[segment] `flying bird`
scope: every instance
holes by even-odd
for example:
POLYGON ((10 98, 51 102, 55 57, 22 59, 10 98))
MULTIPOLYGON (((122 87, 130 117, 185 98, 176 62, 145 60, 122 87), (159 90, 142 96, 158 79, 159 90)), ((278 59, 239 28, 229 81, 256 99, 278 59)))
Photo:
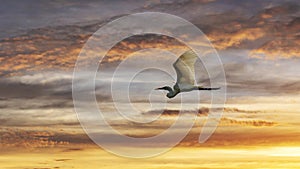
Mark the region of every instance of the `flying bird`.
POLYGON ((221 88, 208 88, 200 86, 196 86, 195 83, 195 70, 194 65, 198 57, 196 53, 195 53, 191 50, 189 50, 182 54, 176 61, 173 65, 173 66, 176 71, 177 76, 177 80, 175 84, 172 89, 170 86, 166 86, 158 88, 155 89, 158 90, 167 90, 168 92, 166 96, 169 98, 173 98, 174 97, 181 92, 187 92, 195 90, 217 90, 221 88))

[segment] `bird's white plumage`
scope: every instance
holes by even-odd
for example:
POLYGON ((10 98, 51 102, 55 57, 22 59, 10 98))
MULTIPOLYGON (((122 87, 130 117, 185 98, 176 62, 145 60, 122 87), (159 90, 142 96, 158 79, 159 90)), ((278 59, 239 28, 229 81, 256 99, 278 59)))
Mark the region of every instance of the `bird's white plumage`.
POLYGON ((177 81, 175 85, 173 86, 173 90, 170 86, 166 86, 159 88, 156 89, 159 90, 167 90, 168 92, 166 96, 169 98, 171 98, 175 97, 178 93, 183 92, 187 92, 195 90, 217 90, 221 88, 209 88, 195 85, 195 63, 198 57, 196 53, 191 50, 189 50, 182 54, 176 61, 173 65, 176 71, 177 77, 177 81))
POLYGON ((194 66, 197 59, 198 58, 196 52, 195 54, 192 50, 188 50, 190 51, 187 51, 180 56, 173 65, 174 69, 175 68, 177 75, 177 85, 178 83, 181 87, 180 88, 184 86, 194 86, 195 82, 195 71, 194 66))

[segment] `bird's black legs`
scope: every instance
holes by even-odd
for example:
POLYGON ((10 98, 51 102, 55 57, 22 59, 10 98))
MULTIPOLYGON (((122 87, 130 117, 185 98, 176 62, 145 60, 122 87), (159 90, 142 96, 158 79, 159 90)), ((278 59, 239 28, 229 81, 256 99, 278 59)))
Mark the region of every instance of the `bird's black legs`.
POLYGON ((215 88, 210 88, 198 87, 198 90, 219 90, 220 88, 221 87, 215 88))

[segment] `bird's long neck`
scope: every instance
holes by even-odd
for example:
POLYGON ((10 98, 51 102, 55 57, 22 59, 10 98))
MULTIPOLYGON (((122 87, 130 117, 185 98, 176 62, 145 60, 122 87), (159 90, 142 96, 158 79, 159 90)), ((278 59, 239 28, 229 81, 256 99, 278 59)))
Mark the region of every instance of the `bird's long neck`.
POLYGON ((167 94, 168 99, 169 98, 172 98, 176 96, 180 91, 175 89, 174 90, 170 87, 169 86, 167 90, 170 92, 167 94))

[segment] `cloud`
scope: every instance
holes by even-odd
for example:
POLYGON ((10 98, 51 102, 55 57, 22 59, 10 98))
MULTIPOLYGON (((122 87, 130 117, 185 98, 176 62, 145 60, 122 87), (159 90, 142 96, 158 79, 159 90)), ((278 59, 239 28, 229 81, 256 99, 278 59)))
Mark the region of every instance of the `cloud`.
MULTIPOLYGON (((1 31, 0 34, 0 38, 10 37, 22 34, 27 31, 31 29, 44 27, 51 26, 56 26, 78 24, 78 22, 82 24, 90 23, 94 21, 100 21, 118 15, 126 13, 130 13, 131 10, 138 8, 143 7, 145 3, 144 1, 135 1, 131 0, 125 1, 97 1, 93 0, 86 2, 81 0, 75 1, 61 1, 43 2, 37 3, 33 0, 28 0, 25 2, 3 1, 0 9, 2 12, 0 26, 1 31), (34 17, 39 16, 41 17, 34 17)), ((153 2, 147 2, 151 4, 153 2)))
POLYGON ((256 95, 275 95, 280 93, 285 95, 292 94, 297 94, 300 88, 300 84, 297 82, 298 76, 296 73, 297 68, 290 65, 294 65, 298 64, 299 59, 292 59, 288 60, 284 59, 278 60, 266 60, 266 61, 258 59, 245 59, 248 55, 242 51, 237 50, 237 51, 234 50, 230 52, 219 53, 228 58, 223 60, 224 71, 225 71, 228 90, 228 94, 239 95, 249 95, 247 96, 256 95))
POLYGON ((224 126, 228 126, 226 125, 233 126, 253 126, 257 127, 266 126, 272 126, 276 125, 276 122, 267 121, 261 120, 239 120, 228 118, 222 118, 221 121, 221 125, 224 126))
POLYGON ((20 147, 28 149, 39 148, 46 148, 58 146, 67 145, 69 144, 69 141, 65 141, 61 140, 62 141, 56 140, 50 138, 56 135, 55 134, 54 132, 43 130, 45 131, 31 131, 20 129, 16 129, 2 128, 0 132, 1 134, 1 140, 0 145, 1 149, 16 148, 20 148, 20 147))
MULTIPOLYGON (((251 3, 242 4, 235 1, 230 5, 217 1, 181 1, 183 2, 161 3, 155 3, 151 6, 146 7, 156 10, 170 12, 174 11, 179 16, 186 15, 186 18, 203 30, 216 48, 220 50, 235 49, 244 49, 252 51, 250 56, 261 58, 291 58, 299 56, 299 43, 298 33, 299 23, 298 12, 299 6, 296 1, 282 2, 264 2, 258 1, 251 3), (257 2, 262 5, 256 5, 257 2), (190 11, 196 11, 194 14, 190 11), (215 11, 210 14, 209 11, 215 11), (254 10, 249 11, 250 8, 254 10)), ((89 37, 105 23, 116 17, 121 16, 116 14, 106 20, 89 23, 68 25, 63 26, 45 27, 37 29, 33 29, 25 34, 0 40, 0 76, 13 76, 23 74, 27 72, 46 70, 71 70, 74 66, 80 50, 89 37)), ((157 48, 168 49, 184 48, 184 46, 173 39, 162 36, 139 36, 130 38, 118 44, 113 48, 103 62, 109 63, 122 61, 129 54, 140 49, 153 47, 157 48)))
POLYGON ((179 145, 185 147, 218 147, 216 146, 225 147, 229 147, 227 148, 238 146, 236 147, 245 146, 264 146, 287 145, 299 145, 299 134, 285 130, 279 127, 273 126, 268 129, 264 128, 254 128, 256 129, 244 127, 236 128, 230 128, 228 126, 222 129, 219 127, 209 140, 202 144, 198 144, 198 140, 201 129, 194 130, 194 132, 190 132, 179 145), (276 132, 273 131, 276 130, 276 132))
MULTIPOLYGON (((209 140, 203 144, 198 143, 199 134, 207 112, 207 108, 202 108, 198 111, 203 115, 200 115, 192 129, 185 138, 178 146, 220 146, 263 145, 290 144, 299 144, 299 137, 297 125, 291 125, 288 127, 282 127, 283 122, 279 121, 274 121, 270 118, 268 118, 269 114, 265 111, 240 109, 233 107, 225 108, 224 113, 217 130, 209 140)), ((64 122, 55 119, 57 123, 42 125, 40 124, 34 125, 33 118, 26 112, 28 119, 22 118, 18 125, 13 124, 13 128, 3 125, 0 130, 1 138, 0 147, 4 149, 16 147, 32 148, 45 147, 54 147, 63 145, 65 147, 84 144, 93 146, 93 143, 81 129, 78 122, 69 119, 64 122), (28 121, 28 125, 22 125, 23 121, 28 121)), ((125 120, 114 120, 108 121, 111 126, 121 134, 137 138, 143 138, 157 135, 169 128, 175 121, 179 110, 164 110, 168 114, 163 114, 160 118, 153 122, 149 123, 137 123, 125 120)), ((108 131, 101 131, 101 124, 99 127, 99 133, 93 133, 105 138, 104 141, 114 145, 124 145, 124 143, 114 139, 115 137, 108 131)), ((11 119, 0 118, 0 121, 8 124, 19 117, 14 114, 9 113, 15 117, 11 119)), ((158 111, 150 111, 143 114, 142 118, 147 118, 158 111)), ((49 114, 45 114, 46 109, 38 112, 43 116, 50 118, 49 114)), ((52 111, 52 117, 58 116, 52 111)), ((56 113, 65 114, 62 110, 56 113)), ((176 130, 181 131, 181 125, 176 130)), ((39 123, 43 119, 39 117, 39 123)), ((161 146, 166 145, 162 141, 161 146)), ((189 113, 189 111, 184 111, 184 113, 189 113)), ((186 121, 188 124, 192 121, 186 121)))
MULTIPOLYGON (((147 115, 153 115, 170 116, 177 116, 180 114, 178 113, 193 115, 194 113, 194 111, 185 110, 181 111, 177 110, 170 110, 166 109, 164 110, 157 110, 149 111, 142 114, 147 115)), ((206 116, 209 112, 209 109, 205 107, 204 107, 200 109, 199 108, 197 115, 202 115, 206 116)))
POLYGON ((223 50, 229 48, 239 48, 244 45, 245 42, 254 41, 255 41, 265 36, 265 31, 261 28, 246 28, 236 32, 230 33, 222 33, 218 30, 215 32, 211 32, 208 36, 211 41, 217 49, 223 50))
POLYGON ((0 53, 1 59, 1 63, 0 74, 1 76, 9 74, 10 76, 24 74, 24 72, 28 72, 36 70, 51 70, 55 69, 64 70, 70 70, 74 65, 80 50, 82 44, 80 36, 72 37, 72 35, 66 36, 56 32, 52 32, 51 35, 47 35, 47 27, 44 31, 40 32, 39 31, 30 33, 30 34, 4 40, 0 41, 0 48, 2 49, 0 53))
MULTIPOLYGON (((96 18, 81 8, 76 8, 77 3, 71 4, 64 2, 70 7, 77 9, 75 18, 63 17, 71 20, 59 24, 49 25, 46 21, 56 20, 61 16, 72 16, 69 10, 65 13, 57 9, 52 12, 41 15, 42 20, 38 19, 36 23, 23 29, 34 28, 19 35, 14 29, 11 34, 2 39, 3 33, 11 30, 1 31, 0 36, 0 101, 1 147, 25 147, 29 148, 46 147, 74 144, 93 144, 84 133, 73 134, 62 130, 68 130, 80 127, 73 109, 71 83, 73 70, 78 55, 84 44, 91 35, 104 24, 123 15, 123 11, 116 13, 112 12, 104 16, 103 20, 92 21, 88 18, 96 18), (84 14, 77 24, 78 14, 84 14), (45 131, 38 128, 48 127, 45 131), (33 127, 37 130, 27 130, 33 127), (49 127, 54 130, 49 131, 49 127)), ((253 100, 257 102, 282 103, 286 95, 298 95, 300 90, 299 75, 299 24, 299 1, 247 1, 243 2, 232 0, 228 3, 223 1, 188 1, 174 1, 151 3, 143 7, 143 3, 136 5, 142 8, 133 9, 132 3, 123 2, 126 6, 126 12, 150 10, 171 13, 189 20, 204 31, 213 44, 219 51, 223 61, 227 79, 228 97, 233 97, 230 103, 248 103, 253 100), (283 98, 269 97, 275 95, 281 95, 283 98), (244 102, 239 96, 247 97, 244 102), (262 100, 259 96, 266 96, 262 100)), ((246 110, 235 108, 225 108, 224 112, 225 116, 221 121, 219 129, 204 146, 210 146, 219 145, 223 146, 269 144, 299 143, 299 134, 296 129, 288 130, 280 128, 281 122, 273 121, 264 117, 265 111, 255 110, 246 110)), ((173 50, 187 50, 184 45, 173 39, 165 36, 147 35, 130 37, 113 47, 104 59, 104 66, 111 68, 117 65, 135 51, 146 48, 155 48, 173 50)), ((123 121, 112 121, 112 126, 127 135, 137 137, 145 137, 158 134, 170 126, 179 110, 166 109, 146 112, 144 117, 158 114, 163 111, 161 118, 169 119, 145 125, 123 121)), ((105 76, 97 82, 96 91, 98 101, 107 104, 113 100, 106 85, 108 81, 105 76)), ((200 128, 196 125, 186 138, 181 142, 179 146, 197 146, 200 128)), ((1 22, 16 22, 12 25, 24 25, 23 21, 32 20, 30 16, 26 18, 8 19, 1 15, 1 22)), ((143 94, 143 88, 138 86, 148 87, 153 84, 142 82, 134 82, 135 92, 143 94)), ((209 85, 209 77, 204 72, 197 81, 209 85)), ((134 96, 134 103, 149 103, 146 99, 134 96)), ((203 108, 198 111, 202 119, 208 112, 208 108, 203 108)), ((126 78, 117 79, 118 86, 125 85, 126 78)), ((100 11, 98 2, 88 2, 96 5, 95 10, 100 11)), ((90 61, 88 57, 83 66, 89 66, 90 61)), ((106 133, 107 141, 111 141, 113 137, 106 133)), ((218 72, 214 72, 212 78, 218 78, 218 72)), ((83 77, 79 85, 86 85, 83 77)), ((56 2, 53 5, 59 8, 60 4, 56 2)), ((110 7, 116 9, 113 2, 110 7)), ((183 112, 189 114, 189 109, 183 112)), ((85 9, 91 9, 91 5, 85 9)), ((284 102, 289 103, 294 100, 284 102)))
MULTIPOLYGON (((220 24, 218 26, 225 26, 225 30, 216 29, 208 33, 208 37, 212 40, 214 45, 219 49, 234 48, 247 48, 252 50, 251 56, 255 57, 259 56, 269 58, 282 58, 299 57, 299 51, 297 47, 299 43, 298 41, 297 28, 299 25, 297 17, 293 17, 298 15, 299 7, 298 3, 292 3, 288 2, 284 3, 262 9, 256 13, 250 18, 235 18, 239 20, 238 22, 234 19, 228 23, 220 24), (226 28, 228 26, 228 31, 226 28)), ((214 18, 217 20, 219 18, 214 18)))
POLYGON ((252 114, 263 113, 263 111, 259 110, 246 110, 235 108, 228 108, 230 107, 226 108, 228 107, 224 108, 224 112, 231 113, 243 113, 252 114))

